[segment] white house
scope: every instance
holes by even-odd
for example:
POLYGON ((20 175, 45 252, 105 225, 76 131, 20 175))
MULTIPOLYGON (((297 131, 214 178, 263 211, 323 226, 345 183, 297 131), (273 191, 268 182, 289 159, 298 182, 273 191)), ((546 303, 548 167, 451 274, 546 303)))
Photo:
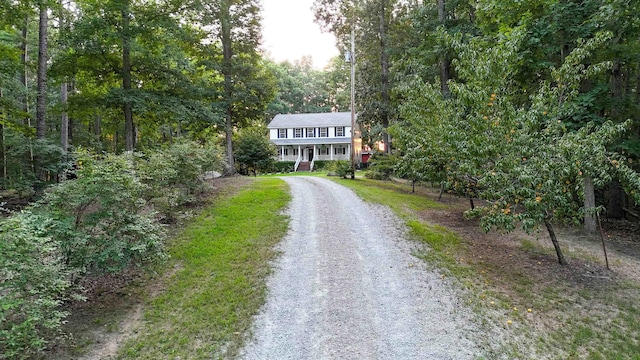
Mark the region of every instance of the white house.
MULTIPOLYGON (((350 160, 351 148, 351 112, 335 112, 333 113, 291 114, 280 114, 274 117, 268 126, 270 133, 270 140, 278 147, 278 161, 296 161, 295 169, 313 169, 313 163, 317 160, 350 160)), ((360 158, 361 138, 355 138, 356 159, 360 158)))

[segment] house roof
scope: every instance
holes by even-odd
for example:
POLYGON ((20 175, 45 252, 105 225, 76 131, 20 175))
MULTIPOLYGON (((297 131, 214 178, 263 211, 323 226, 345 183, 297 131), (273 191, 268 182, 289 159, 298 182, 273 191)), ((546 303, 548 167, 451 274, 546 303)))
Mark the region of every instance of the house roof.
POLYGON ((331 112, 329 113, 290 114, 277 114, 268 126, 269 129, 286 128, 319 127, 342 126, 351 126, 351 112, 331 112))

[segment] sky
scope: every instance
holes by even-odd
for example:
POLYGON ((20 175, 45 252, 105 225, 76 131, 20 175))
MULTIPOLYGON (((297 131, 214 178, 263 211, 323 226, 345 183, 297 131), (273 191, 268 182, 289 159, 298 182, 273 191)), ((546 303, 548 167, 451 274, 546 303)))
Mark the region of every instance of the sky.
POLYGON ((312 8, 313 0, 262 0, 263 10, 263 47, 270 58, 278 62, 287 60, 291 62, 298 60, 307 55, 312 55, 314 68, 323 69, 328 63, 330 58, 338 56, 339 52, 335 45, 335 37, 330 33, 322 33, 319 26, 315 23, 312 8))

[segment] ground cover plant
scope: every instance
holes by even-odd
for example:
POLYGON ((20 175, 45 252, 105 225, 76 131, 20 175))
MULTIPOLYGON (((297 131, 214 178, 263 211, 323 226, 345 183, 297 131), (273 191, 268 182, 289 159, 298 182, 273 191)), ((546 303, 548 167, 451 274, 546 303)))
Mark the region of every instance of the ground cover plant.
POLYGON ((544 240, 544 234, 510 233, 483 233, 477 219, 466 219, 463 214, 469 203, 463 199, 446 196, 438 203, 439 190, 416 186, 416 193, 411 195, 411 185, 361 179, 340 181, 344 185, 349 186, 365 200, 389 206, 406 221, 412 235, 429 246, 415 253, 441 272, 443 278, 451 278, 453 283, 462 288, 463 306, 471 306, 477 314, 477 321, 483 330, 479 340, 488 358, 557 359, 633 359, 640 356, 640 320, 638 316, 640 308, 635 300, 640 294, 640 277, 635 270, 640 263, 640 239, 633 230, 615 231, 614 223, 605 223, 605 231, 611 235, 608 246, 615 250, 613 257, 613 271, 607 270, 601 253, 597 252, 600 240, 568 227, 559 227, 558 236, 566 246, 569 265, 563 266, 556 261, 554 248, 544 240), (625 255, 635 246, 634 256, 625 255))

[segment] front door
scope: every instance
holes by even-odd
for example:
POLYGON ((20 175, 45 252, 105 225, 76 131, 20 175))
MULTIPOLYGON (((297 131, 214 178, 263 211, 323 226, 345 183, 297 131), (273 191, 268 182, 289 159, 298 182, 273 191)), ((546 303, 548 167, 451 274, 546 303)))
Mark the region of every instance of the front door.
POLYGON ((314 155, 314 149, 312 148, 310 149, 308 149, 308 160, 309 162, 313 161, 314 155))

